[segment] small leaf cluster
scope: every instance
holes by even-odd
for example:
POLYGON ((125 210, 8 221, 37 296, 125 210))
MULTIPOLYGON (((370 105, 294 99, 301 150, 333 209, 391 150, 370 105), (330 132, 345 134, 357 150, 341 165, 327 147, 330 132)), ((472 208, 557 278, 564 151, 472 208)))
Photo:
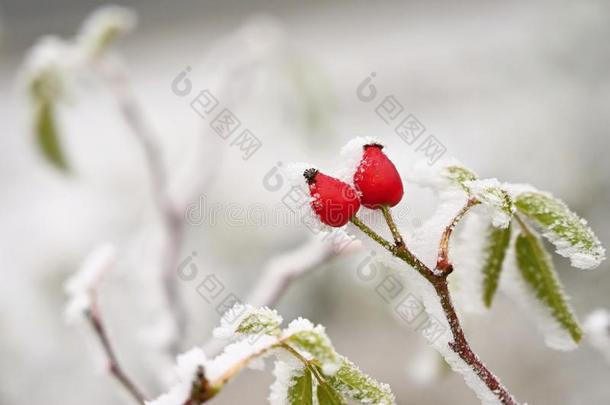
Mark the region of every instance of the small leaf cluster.
MULTIPOLYGON (((301 318, 294 320, 285 329, 281 326, 283 321, 276 311, 265 308, 256 308, 238 305, 225 314, 221 322, 221 327, 215 330, 215 335, 234 339, 230 352, 244 353, 238 358, 231 357, 237 364, 220 364, 215 358, 202 365, 205 376, 212 375, 217 376, 214 380, 207 380, 206 384, 216 395, 235 373, 256 360, 271 355, 276 355, 276 368, 285 372, 276 373, 277 380, 272 386, 272 393, 270 399, 272 405, 296 405, 316 403, 320 405, 347 405, 349 399, 365 404, 391 405, 396 403, 389 386, 376 381, 364 373, 346 358, 336 352, 324 328, 320 325, 315 326, 308 320, 301 318), (216 371, 219 367, 226 371, 217 375, 216 371), (288 376, 285 370, 289 370, 288 376)), ((216 359, 224 359, 222 353, 216 359)))
POLYGON ((548 193, 539 191, 530 186, 501 183, 495 179, 479 179, 475 173, 464 167, 457 165, 444 168, 444 177, 488 208, 492 218, 486 237, 485 258, 482 268, 483 276, 483 300, 487 308, 491 306, 497 290, 507 255, 513 254, 522 279, 536 298, 549 312, 562 329, 566 331, 575 343, 582 339, 582 330, 570 305, 553 264, 552 258, 546 249, 542 240, 543 237, 555 246, 557 254, 569 258, 573 267, 584 269, 596 268, 605 258, 605 251, 600 242, 586 222, 569 209, 565 203, 548 193))

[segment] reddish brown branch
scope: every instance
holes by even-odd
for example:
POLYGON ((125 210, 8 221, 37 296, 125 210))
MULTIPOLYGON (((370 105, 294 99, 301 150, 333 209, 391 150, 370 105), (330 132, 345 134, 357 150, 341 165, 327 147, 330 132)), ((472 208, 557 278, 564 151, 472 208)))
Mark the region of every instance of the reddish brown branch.
POLYGON ((453 268, 448 256, 449 245, 449 241, 454 230, 457 225, 463 218, 468 211, 474 206, 480 203, 476 198, 470 198, 466 204, 456 215, 450 224, 445 228, 439 244, 439 251, 437 259, 436 270, 439 270, 441 273, 448 274, 452 272, 453 268))
POLYGON ((138 403, 144 404, 145 398, 141 391, 122 369, 107 334, 94 298, 92 298, 93 302, 90 308, 86 313, 86 316, 95 332, 100 342, 106 357, 108 364, 108 370, 115 378, 138 403))
POLYGON ((389 211, 383 212, 397 244, 393 245, 384 239, 355 217, 351 219, 353 223, 374 240, 393 254, 410 265, 432 284, 438 296, 452 334, 453 339, 448 346, 467 364, 494 395, 505 405, 519 405, 516 400, 472 350, 465 336, 453 304, 448 286, 447 279, 453 267, 448 260, 448 247, 450 237, 454 229, 471 207, 480 203, 477 199, 470 199, 466 205, 456 215, 451 223, 446 228, 441 238, 439 249, 439 260, 440 264, 433 270, 416 257, 405 245, 398 243, 404 240, 400 235, 389 211))
POLYGON ((453 305, 445 276, 440 278, 437 282, 433 283, 435 289, 440 299, 441 304, 452 333, 453 341, 449 343, 450 348, 467 364, 472 368, 479 378, 483 381, 490 391, 497 395, 501 402, 506 405, 517 405, 518 403, 492 372, 485 365, 472 350, 465 336, 459 321, 457 314, 453 305))

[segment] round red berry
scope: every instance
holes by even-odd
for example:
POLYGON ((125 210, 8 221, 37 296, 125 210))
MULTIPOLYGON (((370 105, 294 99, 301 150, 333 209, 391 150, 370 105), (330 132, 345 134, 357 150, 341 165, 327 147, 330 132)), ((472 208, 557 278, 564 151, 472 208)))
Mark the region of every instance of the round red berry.
POLYGON ((311 207, 319 218, 321 222, 332 227, 340 227, 344 225, 356 214, 360 207, 360 201, 355 189, 346 183, 335 178, 324 174, 315 169, 309 169, 304 172, 304 177, 306 178, 312 198, 311 207))
POLYGON ((382 151, 383 146, 379 144, 363 145, 363 156, 354 176, 354 184, 361 196, 361 202, 365 207, 374 209, 378 208, 382 205, 386 205, 391 207, 397 205, 401 200, 404 194, 402 181, 396 168, 392 162, 382 151))

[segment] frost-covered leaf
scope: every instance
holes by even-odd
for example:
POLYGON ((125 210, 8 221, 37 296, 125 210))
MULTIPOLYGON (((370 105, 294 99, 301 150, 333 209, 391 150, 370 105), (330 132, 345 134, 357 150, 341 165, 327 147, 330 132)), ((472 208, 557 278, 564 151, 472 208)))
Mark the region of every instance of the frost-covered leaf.
POLYGON ((246 315, 236 329, 236 333, 245 334, 265 334, 274 336, 278 336, 281 332, 280 327, 282 319, 275 310, 271 310, 267 308, 262 308, 246 315))
POLYGON ((486 306, 490 308, 497 288, 507 249, 510 241, 511 230, 510 226, 503 229, 491 226, 488 232, 487 244, 485 248, 486 256, 483 271, 484 276, 483 283, 483 299, 486 306))
POLYGON ((311 372, 308 368, 304 368, 301 374, 297 375, 292 378, 290 387, 288 391, 288 401, 289 405, 312 405, 313 399, 313 395, 312 376, 311 372))
POLYGON ((476 174, 470 170, 462 166, 456 165, 450 165, 445 168, 445 176, 463 188, 466 192, 470 193, 470 189, 465 182, 477 180, 478 178, 476 174))
POLYGON ((596 236, 587 225, 586 221, 580 218, 567 207, 561 200, 557 199, 546 193, 534 192, 526 192, 516 197, 516 208, 534 222, 544 231, 543 236, 555 245, 557 253, 570 259, 572 266, 583 269, 589 269, 597 267, 605 258, 605 250, 596 236))
POLYGON ((329 383, 334 389, 345 397, 351 398, 365 404, 391 405, 395 403, 395 399, 389 386, 378 382, 362 372, 359 368, 348 360, 344 359, 341 366, 334 376, 328 378, 329 383))
POLYGON ((567 331, 575 342, 579 342, 582 337, 582 331, 568 303, 559 280, 555 272, 550 256, 545 250, 540 240, 534 234, 521 234, 517 236, 516 245, 516 258, 519 269, 523 278, 532 289, 539 301, 544 303, 558 323, 567 331))
POLYGON ((220 326, 214 329, 214 336, 218 338, 227 339, 237 339, 247 335, 262 335, 277 336, 281 333, 280 326, 283 321, 282 317, 276 311, 266 307, 256 308, 250 305, 245 305, 238 303, 223 315, 221 319, 220 326))
POLYGON ((319 325, 314 329, 297 332, 291 335, 287 340, 288 343, 309 355, 320 363, 325 375, 331 375, 336 372, 340 364, 340 360, 323 328, 319 325))
POLYGON ((55 109, 53 103, 49 101, 41 102, 36 108, 34 122, 37 144, 43 156, 55 167, 63 171, 68 171, 68 164, 60 143, 55 114, 55 109))
POLYGON ((347 405, 347 402, 345 400, 332 386, 325 382, 318 385, 317 390, 317 397, 319 405, 347 405))
POLYGON ((515 211, 515 205, 512 198, 497 179, 487 179, 483 180, 466 181, 465 184, 470 191, 470 195, 476 198, 487 207, 492 219, 492 223, 495 227, 504 228, 508 227, 515 211))

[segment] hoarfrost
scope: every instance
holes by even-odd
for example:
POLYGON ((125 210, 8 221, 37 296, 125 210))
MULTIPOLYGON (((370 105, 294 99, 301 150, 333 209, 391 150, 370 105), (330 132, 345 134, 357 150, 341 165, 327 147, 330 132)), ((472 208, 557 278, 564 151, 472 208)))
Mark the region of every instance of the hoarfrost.
POLYGON ((81 316, 89 309, 92 303, 91 294, 94 289, 100 281, 105 272, 109 271, 115 265, 117 252, 114 245, 108 243, 99 246, 88 255, 82 264, 79 270, 66 281, 64 285, 64 289, 69 299, 65 309, 65 317, 68 322, 73 322, 81 316))

